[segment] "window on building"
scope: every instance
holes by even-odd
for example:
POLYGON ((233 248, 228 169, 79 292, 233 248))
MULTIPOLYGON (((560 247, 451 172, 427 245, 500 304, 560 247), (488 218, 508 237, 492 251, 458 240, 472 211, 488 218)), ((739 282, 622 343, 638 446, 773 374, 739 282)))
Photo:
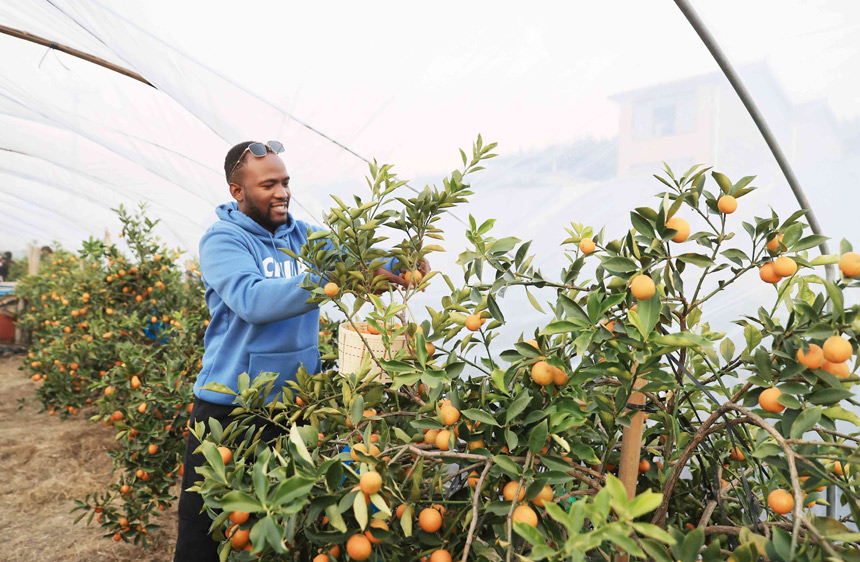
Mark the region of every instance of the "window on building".
POLYGON ((666 105, 653 108, 651 137, 659 137, 672 135, 676 133, 676 105, 666 105))
POLYGON ((695 129, 696 110, 695 95, 693 91, 667 95, 635 101, 633 107, 633 139, 639 141, 679 134, 692 133, 695 129))

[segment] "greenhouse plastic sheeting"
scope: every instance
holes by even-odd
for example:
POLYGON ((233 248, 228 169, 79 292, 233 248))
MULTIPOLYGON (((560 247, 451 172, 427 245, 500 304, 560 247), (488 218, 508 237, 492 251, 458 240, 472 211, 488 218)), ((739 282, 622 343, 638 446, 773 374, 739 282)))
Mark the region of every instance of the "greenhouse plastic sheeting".
MULTIPOLYGON (((741 199, 736 221, 769 213, 768 205, 785 217, 798 206, 751 118, 673 1, 586 3, 441 2, 427 8, 405 3, 256 3, 77 0, 4 0, 0 5, 0 23, 79 49, 143 75, 154 87, 45 47, 0 34, 0 251, 55 241, 74 249, 84 237, 116 233, 119 224, 110 208, 147 203, 150 215, 162 219, 161 237, 194 255, 200 235, 214 219, 213 207, 230 199, 223 173, 223 157, 230 145, 246 139, 283 141, 293 194, 292 213, 318 224, 333 194, 343 197, 366 190, 367 159, 389 163, 416 188, 435 183, 460 164, 458 148, 468 148, 480 132, 486 142, 499 142, 498 157, 473 179, 474 197, 444 220, 448 252, 433 258, 432 266, 456 276, 455 258, 465 247, 463 232, 469 213, 479 220, 495 217, 497 233, 535 240, 536 263, 550 276, 568 263, 558 247, 571 220, 606 229, 611 237, 629 228, 627 210, 654 202, 662 160, 677 170, 698 163, 712 165, 733 179, 756 174, 758 191, 741 199)), ((738 70, 777 136, 836 252, 839 237, 855 238, 856 171, 860 158, 860 33, 860 4, 844 1, 693 2, 738 70)), ((751 280, 714 303, 716 312, 771 299, 772 288, 751 280)), ((510 292, 504 307, 518 311, 516 326, 528 333, 541 317, 518 291, 510 292)), ((441 286, 422 296, 429 303, 437 299, 441 286)))

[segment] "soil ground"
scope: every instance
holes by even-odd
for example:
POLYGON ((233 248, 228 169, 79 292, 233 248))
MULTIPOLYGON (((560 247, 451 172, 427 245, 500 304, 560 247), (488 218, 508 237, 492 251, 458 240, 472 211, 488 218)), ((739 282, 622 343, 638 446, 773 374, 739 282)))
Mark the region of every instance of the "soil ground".
MULTIPOLYGON (((151 534, 152 546, 148 552, 137 546, 104 538, 97 525, 88 527, 84 521, 74 523, 80 512, 70 513, 74 500, 101 489, 113 479, 111 461, 106 453, 114 445, 113 432, 108 427, 88 421, 88 410, 82 409, 77 416, 64 420, 37 411, 33 382, 19 369, 24 355, 0 357, 0 506, 0 559, 11 562, 133 561, 137 562, 172 561, 176 534, 176 504, 154 522, 163 527, 151 534), (19 399, 25 400, 19 410, 19 399)), ((178 484, 174 492, 178 495, 178 484)))

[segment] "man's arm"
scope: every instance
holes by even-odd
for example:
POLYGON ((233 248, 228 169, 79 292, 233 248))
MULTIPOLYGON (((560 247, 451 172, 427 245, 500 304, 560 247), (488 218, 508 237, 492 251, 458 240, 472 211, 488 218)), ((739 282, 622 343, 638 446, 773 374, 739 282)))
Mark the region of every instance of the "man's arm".
POLYGON ((298 316, 317 308, 316 304, 306 304, 311 294, 298 286, 307 277, 316 282, 320 281, 317 276, 307 274, 286 278, 267 278, 262 275, 256 262, 246 247, 230 233, 213 231, 206 234, 200 243, 200 264, 204 279, 222 299, 229 308, 245 321, 251 324, 266 324, 298 316))

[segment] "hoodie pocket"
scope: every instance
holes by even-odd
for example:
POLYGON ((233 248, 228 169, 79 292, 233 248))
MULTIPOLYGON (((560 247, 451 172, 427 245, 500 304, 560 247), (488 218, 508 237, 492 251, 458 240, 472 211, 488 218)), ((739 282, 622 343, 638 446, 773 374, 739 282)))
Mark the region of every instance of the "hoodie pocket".
POLYGON ((261 372, 270 372, 279 374, 278 380, 281 384, 286 380, 296 380, 295 375, 300 365, 304 365, 305 369, 311 374, 315 374, 319 365, 319 354, 315 345, 301 350, 283 353, 251 353, 247 372, 253 381, 261 372))

